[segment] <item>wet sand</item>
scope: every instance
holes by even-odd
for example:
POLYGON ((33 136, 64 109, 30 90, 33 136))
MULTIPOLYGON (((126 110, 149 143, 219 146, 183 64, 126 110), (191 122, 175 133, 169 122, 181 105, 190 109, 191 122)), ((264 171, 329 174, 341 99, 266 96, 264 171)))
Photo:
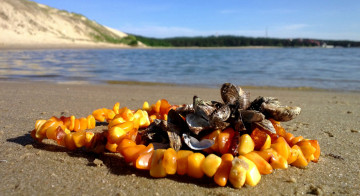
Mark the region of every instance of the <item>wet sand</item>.
POLYGON ((29 133, 33 129, 36 119, 47 119, 52 116, 73 115, 80 117, 86 116, 96 109, 104 107, 111 108, 116 102, 133 109, 140 108, 145 100, 153 103, 160 98, 165 98, 172 104, 192 103, 192 95, 197 95, 204 99, 213 100, 221 100, 218 88, 210 88, 127 84, 107 85, 83 85, 53 84, 29 82, 16 82, 0 81, 0 195, 136 195, 233 195, 237 194, 252 195, 301 195, 305 194, 328 195, 360 195, 360 172, 359 168, 360 160, 360 93, 344 92, 335 92, 312 90, 301 90, 254 88, 246 88, 251 94, 252 100, 260 95, 265 96, 276 96, 284 104, 301 106, 302 114, 296 119, 284 124, 285 129, 291 132, 296 136, 302 135, 306 138, 319 140, 322 153, 318 163, 310 163, 306 169, 300 169, 292 167, 286 170, 277 170, 271 174, 263 176, 259 184, 255 187, 246 186, 241 189, 235 189, 230 186, 218 187, 211 178, 194 179, 184 176, 175 175, 160 179, 153 179, 147 171, 139 171, 127 165, 120 155, 112 153, 98 154, 89 153, 82 150, 70 151, 48 140, 41 144, 34 142, 29 133))

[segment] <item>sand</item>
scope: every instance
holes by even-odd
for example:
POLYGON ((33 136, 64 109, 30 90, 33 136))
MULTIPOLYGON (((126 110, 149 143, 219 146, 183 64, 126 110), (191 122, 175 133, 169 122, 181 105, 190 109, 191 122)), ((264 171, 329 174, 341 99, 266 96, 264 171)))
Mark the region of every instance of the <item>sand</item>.
POLYGON ((58 116, 65 115, 87 116, 95 109, 103 107, 111 108, 116 101, 133 109, 140 108, 145 100, 152 103, 161 98, 166 98, 172 104, 190 103, 195 94, 205 99, 220 100, 219 90, 215 88, 144 85, 77 85, 0 81, 0 195, 139 195, 233 195, 237 194, 252 195, 301 195, 305 194, 328 195, 360 195, 360 172, 359 168, 360 160, 359 156, 360 142, 360 93, 307 90, 271 89, 246 88, 254 99, 258 95, 278 97, 285 104, 301 106, 302 114, 296 119, 284 124, 284 127, 295 135, 318 140, 320 144, 322 152, 318 163, 310 163, 306 169, 300 169, 292 167, 286 170, 277 170, 269 175, 263 176, 259 184, 255 187, 246 186, 241 189, 235 189, 230 186, 218 187, 211 178, 194 179, 184 176, 175 175, 160 179, 151 178, 147 171, 138 171, 127 165, 120 155, 112 153, 98 154, 89 153, 82 150, 71 151, 56 145, 53 141, 45 140, 43 144, 36 143, 29 135, 37 119, 47 119, 54 115, 58 116))
POLYGON ((102 34, 116 38, 122 38, 128 36, 127 34, 115 29, 101 25, 81 15, 75 13, 71 13, 64 10, 59 10, 45 5, 30 1, 24 0, 0 0, 0 49, 4 48, 8 49, 15 48, 95 48, 117 48, 130 47, 125 44, 115 44, 98 42, 94 41, 94 35, 99 35, 100 30, 102 34))

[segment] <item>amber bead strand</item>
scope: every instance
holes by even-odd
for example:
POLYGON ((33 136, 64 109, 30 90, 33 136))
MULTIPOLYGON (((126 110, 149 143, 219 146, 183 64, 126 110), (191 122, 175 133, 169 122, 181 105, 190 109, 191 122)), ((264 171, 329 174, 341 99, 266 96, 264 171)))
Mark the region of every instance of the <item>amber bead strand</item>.
POLYGON ((71 150, 82 147, 95 148, 98 143, 102 143, 107 138, 105 148, 112 152, 120 152, 126 161, 138 169, 149 170, 152 177, 163 177, 174 174, 182 175, 186 174, 195 178, 201 178, 205 175, 209 177, 214 177, 214 181, 220 186, 225 186, 228 180, 235 188, 239 188, 246 184, 254 187, 261 179, 261 174, 270 174, 275 169, 286 169, 289 164, 298 167, 305 167, 310 161, 317 162, 320 155, 320 148, 317 140, 305 140, 302 136, 296 137, 284 130, 278 122, 271 120, 276 130, 276 134, 256 128, 252 131, 251 135, 245 134, 239 136, 235 151, 238 157, 229 154, 235 132, 231 127, 224 130, 216 130, 203 138, 215 140, 214 146, 204 150, 209 155, 205 157, 202 153, 183 150, 177 152, 173 149, 154 149, 153 145, 138 145, 135 141, 138 129, 146 127, 155 119, 161 119, 166 120, 168 111, 177 106, 172 106, 163 98, 151 106, 145 101, 142 110, 133 111, 125 107, 121 109, 119 103, 115 104, 112 110, 104 108, 96 110, 89 117, 76 119, 74 116, 57 118, 53 117, 48 120, 38 120, 35 124, 35 128, 32 132, 32 137, 39 141, 45 138, 51 139, 71 150), (94 128, 97 122, 103 122, 108 121, 108 131, 95 134, 85 130, 94 128), (222 154, 221 158, 213 153, 222 154))

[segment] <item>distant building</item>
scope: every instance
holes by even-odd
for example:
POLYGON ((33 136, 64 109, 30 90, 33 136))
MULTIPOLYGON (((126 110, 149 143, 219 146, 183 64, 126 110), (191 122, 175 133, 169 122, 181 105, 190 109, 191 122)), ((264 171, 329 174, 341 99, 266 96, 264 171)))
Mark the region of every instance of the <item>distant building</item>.
POLYGON ((322 48, 334 48, 334 45, 328 45, 324 42, 322 45, 322 48))

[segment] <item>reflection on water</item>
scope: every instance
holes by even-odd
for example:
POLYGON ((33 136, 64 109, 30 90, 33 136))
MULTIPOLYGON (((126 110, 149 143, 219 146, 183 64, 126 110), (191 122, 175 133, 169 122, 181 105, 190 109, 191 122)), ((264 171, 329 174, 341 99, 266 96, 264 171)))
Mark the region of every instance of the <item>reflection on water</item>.
POLYGON ((350 48, 325 49, 313 48, 281 48, 277 49, 157 49, 153 50, 143 49, 124 49, 92 50, 77 49, 71 50, 0 50, 0 79, 20 80, 25 79, 29 80, 59 82, 87 82, 94 83, 110 81, 128 81, 157 82, 194 85, 216 86, 224 82, 231 82, 241 85, 293 87, 304 86, 319 88, 345 90, 360 90, 360 49, 350 48))

